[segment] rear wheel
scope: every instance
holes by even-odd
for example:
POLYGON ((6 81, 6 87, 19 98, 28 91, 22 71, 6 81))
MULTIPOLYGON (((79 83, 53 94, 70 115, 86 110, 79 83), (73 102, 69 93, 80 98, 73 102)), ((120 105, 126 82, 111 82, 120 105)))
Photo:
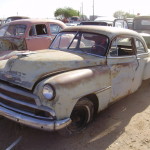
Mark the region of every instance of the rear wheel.
POLYGON ((82 98, 82 99, 78 101, 73 110, 71 114, 71 117, 72 123, 64 129, 62 129, 62 131, 66 130, 65 131, 64 133, 66 134, 66 132, 69 134, 76 133, 82 131, 93 118, 94 112, 94 106, 92 102, 87 98, 82 98))

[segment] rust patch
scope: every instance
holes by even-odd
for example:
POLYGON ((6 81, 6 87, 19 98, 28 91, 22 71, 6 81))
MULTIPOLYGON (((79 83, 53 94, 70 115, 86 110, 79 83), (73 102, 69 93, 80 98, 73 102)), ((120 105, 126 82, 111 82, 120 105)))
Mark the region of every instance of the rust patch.
POLYGON ((8 38, 4 37, 1 37, 0 40, 0 51, 11 50, 26 50, 27 49, 25 41, 25 39, 23 38, 7 37, 8 38))
POLYGON ((0 79, 3 79, 5 81, 9 81, 10 83, 14 83, 18 85, 22 85, 20 86, 24 85, 28 87, 32 86, 30 85, 32 84, 26 81, 21 80, 24 78, 25 74, 24 74, 20 72, 11 71, 7 71, 5 72, 0 72, 0 79))

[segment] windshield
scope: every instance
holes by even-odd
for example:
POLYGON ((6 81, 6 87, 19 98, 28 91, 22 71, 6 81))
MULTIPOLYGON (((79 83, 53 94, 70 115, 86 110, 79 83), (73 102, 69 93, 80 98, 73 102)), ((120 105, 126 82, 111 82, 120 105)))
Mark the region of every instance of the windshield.
POLYGON ((102 56, 105 56, 108 45, 109 40, 108 39, 105 35, 98 34, 92 33, 85 33, 67 32, 61 32, 63 33, 59 33, 51 45, 50 49, 68 50, 77 51, 81 51, 87 53, 94 54, 102 56))
POLYGON ((136 30, 150 30, 150 19, 136 19, 138 20, 134 20, 134 23, 133 26, 134 24, 133 29, 136 30))
POLYGON ((7 29, 4 36, 23 36, 25 33, 26 29, 26 25, 20 25, 22 24, 18 25, 20 24, 16 25, 10 25, 7 29))
POLYGON ((0 29, 0 37, 4 36, 4 35, 8 28, 8 26, 2 26, 0 29))

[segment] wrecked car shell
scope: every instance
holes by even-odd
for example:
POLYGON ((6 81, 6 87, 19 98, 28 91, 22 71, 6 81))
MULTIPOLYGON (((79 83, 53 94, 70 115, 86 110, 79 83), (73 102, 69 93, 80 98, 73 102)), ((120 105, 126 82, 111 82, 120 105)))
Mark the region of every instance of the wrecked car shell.
POLYGON ((0 49, 1 51, 12 50, 38 50, 48 48, 53 39, 60 30, 65 28, 67 26, 62 22, 57 20, 35 19, 23 19, 19 20, 13 21, 4 25, 0 28, 0 49))
POLYGON ((58 130, 66 127, 73 131, 77 129, 81 130, 92 118, 94 114, 104 109, 112 103, 136 91, 140 86, 142 81, 148 79, 150 76, 150 55, 144 40, 138 33, 128 30, 108 27, 84 26, 65 28, 63 31, 59 33, 51 45, 50 49, 46 50, 36 51, 13 56, 11 58, 0 61, 0 115, 1 115, 14 121, 33 127, 45 130, 58 130))

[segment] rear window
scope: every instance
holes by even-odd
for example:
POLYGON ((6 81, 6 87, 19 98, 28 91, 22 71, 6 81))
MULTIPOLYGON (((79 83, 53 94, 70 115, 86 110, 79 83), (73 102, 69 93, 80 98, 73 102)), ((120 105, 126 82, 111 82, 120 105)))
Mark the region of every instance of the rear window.
POLYGON ((133 29, 136 30, 150 30, 150 19, 136 19, 138 20, 134 20, 134 23, 133 26, 134 24, 133 29))

